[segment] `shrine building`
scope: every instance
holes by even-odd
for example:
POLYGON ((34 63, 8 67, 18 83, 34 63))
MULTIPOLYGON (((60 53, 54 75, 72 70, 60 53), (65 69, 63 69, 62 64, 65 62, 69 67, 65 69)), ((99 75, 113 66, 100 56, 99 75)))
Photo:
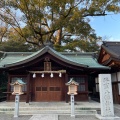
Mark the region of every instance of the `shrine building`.
MULTIPOLYGON (((89 96, 94 94, 99 91, 96 83, 95 80, 98 76, 98 74, 107 73, 109 73, 110 67, 105 66, 101 65, 97 62, 96 55, 95 53, 87 52, 89 53, 73 52, 58 52, 48 45, 42 47, 39 51, 35 52, 5 52, 1 58, 0 63, 0 72, 6 72, 8 75, 7 95, 7 101, 14 101, 15 96, 11 94, 13 92, 13 88, 14 87, 9 84, 15 82, 18 78, 23 79, 21 80, 27 84, 23 87, 23 92, 25 93, 21 95, 20 100, 22 101, 31 102, 29 101, 46 102, 63 101, 68 102, 69 100, 69 95, 67 95, 68 88, 65 84, 72 78, 77 82, 79 83, 78 89, 78 93, 75 97, 76 102, 77 101, 87 101, 89 100, 89 96)), ((105 53, 103 52, 105 56, 106 52, 105 53)))

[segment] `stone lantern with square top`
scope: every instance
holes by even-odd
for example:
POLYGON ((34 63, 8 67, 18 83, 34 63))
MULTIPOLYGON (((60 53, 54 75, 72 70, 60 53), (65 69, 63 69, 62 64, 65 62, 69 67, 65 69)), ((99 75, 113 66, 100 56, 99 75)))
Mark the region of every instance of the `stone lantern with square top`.
POLYGON ((20 94, 18 95, 24 94, 22 90, 22 89, 25 84, 22 80, 18 78, 15 82, 11 83, 11 86, 13 86, 13 94, 12 92, 13 95, 20 94))
POLYGON ((67 94, 69 95, 74 94, 72 95, 77 95, 77 91, 79 83, 78 83, 75 81, 74 80, 72 77, 69 82, 65 84, 68 86, 68 93, 67 94))
POLYGON ((77 83, 72 77, 69 82, 65 84, 68 86, 68 93, 66 94, 71 95, 71 117, 75 117, 74 108, 74 95, 77 95, 77 91, 79 83, 77 83))
POLYGON ((9 85, 13 86, 13 91, 12 95, 15 95, 15 106, 14 117, 18 117, 19 115, 19 105, 20 95, 23 94, 24 94, 22 90, 22 89, 25 84, 22 80, 18 78, 15 82, 14 82, 9 85))

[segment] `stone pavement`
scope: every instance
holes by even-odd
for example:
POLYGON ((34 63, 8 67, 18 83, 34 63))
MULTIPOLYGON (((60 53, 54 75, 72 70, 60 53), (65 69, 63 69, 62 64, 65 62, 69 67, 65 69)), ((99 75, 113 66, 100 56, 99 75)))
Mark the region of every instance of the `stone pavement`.
MULTIPOLYGON (((59 116, 55 115, 33 115, 35 116, 27 115, 21 115, 17 118, 14 118, 13 115, 7 114, 2 114, 4 113, 0 114, 0 120, 99 120, 93 115, 76 115, 76 117, 74 118, 69 115, 57 115, 59 116)), ((119 116, 120 118, 120 110, 116 109, 115 110, 115 115, 119 116)))
MULTIPOLYGON (((17 118, 14 118, 13 115, 7 114, 0 114, 0 120, 98 120, 94 115, 87 115, 89 116, 85 115, 76 115, 76 117, 75 118, 71 117, 69 116, 71 115, 58 115, 58 119, 55 117, 57 115, 53 116, 55 115, 48 116, 50 115, 43 115, 37 116, 39 115, 34 116, 28 115, 21 115, 17 118)), ((116 115, 120 116, 120 110, 119 112, 118 110, 116 115)))
POLYGON ((50 116, 48 115, 32 116, 26 115, 21 115, 17 118, 14 118, 13 115, 8 114, 10 115, 6 114, 0 114, 0 120, 99 120, 98 119, 94 117, 96 116, 91 115, 85 116, 87 115, 77 115, 75 118, 71 117, 69 116, 71 115, 60 115, 59 114, 58 119, 55 117, 56 115, 55 116, 53 115, 50 116))
POLYGON ((14 118, 14 116, 10 114, 6 114, 0 113, 0 120, 28 120, 33 116, 26 116, 28 115, 24 116, 22 115, 21 117, 21 114, 18 118, 14 118))
POLYGON ((58 116, 58 120, 98 120, 95 116, 91 115, 85 116, 87 115, 78 115, 74 118, 73 118, 68 115, 60 115, 62 116, 58 116))
MULTIPOLYGON (((56 120, 56 117, 52 113, 51 116, 47 115, 48 114, 40 115, 40 117, 33 115, 35 116, 29 115, 21 115, 17 118, 14 118, 13 114, 10 114, 0 113, 0 120, 56 120)), ((76 115, 76 117, 74 118, 70 117, 70 115, 58 115, 58 120, 99 120, 93 115, 76 115)), ((115 104, 114 106, 115 110, 115 115, 120 117, 120 105, 119 104, 115 104)))
POLYGON ((34 115, 28 120, 58 120, 58 115, 54 115, 53 114, 49 115, 34 115))

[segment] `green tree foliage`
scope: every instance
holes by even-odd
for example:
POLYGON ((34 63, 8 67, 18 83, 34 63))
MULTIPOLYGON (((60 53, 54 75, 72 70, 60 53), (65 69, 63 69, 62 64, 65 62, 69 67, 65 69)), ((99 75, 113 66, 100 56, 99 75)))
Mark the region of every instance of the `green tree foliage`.
POLYGON ((117 13, 120 11, 119 0, 5 0, 0 3, 0 19, 14 28, 25 41, 32 44, 38 48, 46 42, 48 41, 52 42, 59 51, 64 50, 67 48, 71 50, 73 49, 77 50, 78 48, 82 50, 89 51, 88 49, 92 50, 95 46, 94 45, 96 44, 97 40, 101 40, 95 34, 95 32, 91 27, 89 23, 90 20, 89 17, 94 16, 104 16, 108 14, 109 12, 112 13, 117 13), (24 25, 26 27, 22 28, 21 29, 21 24, 22 26, 24 25), (64 44, 64 48, 60 46, 64 44), (84 44, 86 45, 83 47, 83 43, 84 44), (83 48, 87 47, 89 48, 83 48))
POLYGON ((26 52, 37 51, 35 49, 31 48, 32 47, 28 44, 25 44, 25 42, 21 40, 22 41, 9 40, 7 41, 3 41, 5 42, 0 43, 0 51, 7 52, 26 52))
POLYGON ((84 38, 83 37, 80 41, 79 38, 74 39, 70 39, 70 38, 62 41, 66 44, 64 46, 56 45, 57 52, 58 51, 62 51, 60 52, 65 51, 74 51, 89 52, 95 52, 99 51, 100 48, 99 43, 100 41, 101 43, 101 37, 96 37, 96 35, 94 34, 93 34, 88 37, 84 38))
POLYGON ((19 32, 17 32, 13 29, 9 29, 8 31, 7 29, 6 37, 3 38, 5 39, 1 42, 0 43, 0 51, 7 52, 27 52, 36 51, 36 48, 31 44, 26 43, 26 41, 17 33, 19 32))

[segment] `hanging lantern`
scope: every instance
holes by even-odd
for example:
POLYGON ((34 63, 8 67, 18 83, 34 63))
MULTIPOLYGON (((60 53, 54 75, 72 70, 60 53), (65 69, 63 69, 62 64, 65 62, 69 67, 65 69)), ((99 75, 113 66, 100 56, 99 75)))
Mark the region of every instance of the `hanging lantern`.
POLYGON ((62 77, 62 73, 59 73, 59 77, 62 77))
POLYGON ((37 77, 36 76, 35 72, 33 75, 33 78, 37 77))
POLYGON ((44 73, 42 73, 41 77, 43 78, 44 77, 44 73))
POLYGON ((53 73, 51 73, 50 75, 51 79, 53 77, 53 73))

